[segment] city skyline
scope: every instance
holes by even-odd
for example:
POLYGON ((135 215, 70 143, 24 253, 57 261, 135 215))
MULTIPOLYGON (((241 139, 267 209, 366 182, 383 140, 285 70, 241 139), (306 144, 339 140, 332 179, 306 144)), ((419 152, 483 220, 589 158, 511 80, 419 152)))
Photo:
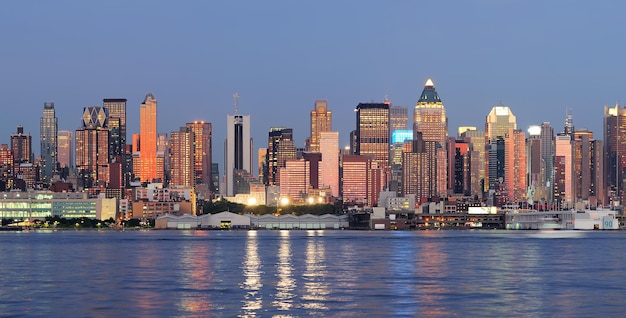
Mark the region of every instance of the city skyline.
MULTIPOLYGON (((308 113, 316 99, 327 100, 342 147, 348 145, 348 135, 353 125, 338 125, 353 119, 352 110, 361 102, 383 102, 386 96, 395 106, 414 107, 427 77, 433 79, 449 114, 450 132, 459 126, 480 126, 491 107, 502 102, 516 113, 520 130, 548 121, 559 132, 568 109, 572 109, 575 127, 601 132, 603 105, 611 107, 624 98, 622 75, 626 66, 619 54, 625 45, 612 39, 620 38, 620 13, 626 4, 610 2, 591 3, 550 2, 539 6, 513 1, 480 1, 447 3, 386 3, 364 2, 290 4, 224 3, 189 2, 184 6, 166 3, 134 2, 83 3, 74 5, 42 3, 34 7, 18 2, 9 3, 0 15, 0 26, 12 32, 6 34, 0 60, 3 73, 0 79, 5 105, 0 123, 0 143, 9 143, 8 137, 18 124, 33 136, 33 145, 39 145, 39 117, 24 114, 40 114, 42 102, 54 101, 60 130, 75 131, 80 125, 80 111, 85 107, 100 105, 103 98, 128 98, 127 139, 139 131, 139 106, 146 92, 153 92, 159 99, 158 133, 168 133, 189 122, 204 120, 213 124, 213 139, 219 145, 226 137, 225 115, 233 113, 232 93, 241 94, 240 112, 251 116, 251 130, 256 147, 263 144, 269 127, 308 127, 308 113), (375 17, 390 17, 384 25, 369 22, 375 17), (416 13, 440 13, 429 18, 415 19, 416 13), (145 43, 154 42, 155 49, 146 54, 145 43), (106 43, 115 43, 117 50, 103 50, 106 43), (221 12, 206 20, 201 12, 221 12), (323 16, 325 23, 312 23, 317 16, 323 16), (161 23, 148 23, 152 16, 161 19, 161 23), (117 19, 115 27, 107 23, 111 18, 117 19)), ((294 133, 295 144, 301 147, 308 136, 307 130, 297 129, 294 133)), ((214 147, 214 161, 223 167, 223 147, 214 147)))

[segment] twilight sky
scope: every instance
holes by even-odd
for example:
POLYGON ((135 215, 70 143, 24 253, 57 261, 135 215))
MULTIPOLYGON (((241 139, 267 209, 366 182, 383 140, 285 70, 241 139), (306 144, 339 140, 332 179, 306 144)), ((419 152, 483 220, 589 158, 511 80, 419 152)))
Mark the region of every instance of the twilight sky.
POLYGON ((310 132, 309 115, 316 99, 327 99, 333 114, 333 129, 340 132, 340 145, 347 145, 349 131, 355 128, 354 107, 360 102, 383 101, 385 94, 394 105, 408 106, 410 115, 427 78, 431 76, 448 113, 450 135, 456 135, 457 126, 477 126, 484 130, 485 115, 500 101, 515 113, 520 129, 549 120, 559 133, 562 129, 567 109, 571 107, 576 128, 587 127, 601 140, 603 106, 626 100, 624 89, 626 78, 624 19, 626 1, 530 1, 484 0, 452 1, 101 1, 3 1, 0 13, 0 143, 9 143, 9 136, 20 123, 33 136, 34 152, 39 155, 39 121, 45 101, 55 101, 60 131, 78 129, 83 106, 102 106, 102 98, 128 98, 128 138, 139 130, 139 105, 148 91, 158 99, 158 131, 166 134, 195 119, 213 123, 213 158, 223 174, 223 143, 226 133, 226 115, 233 113, 233 92, 240 95, 240 114, 250 114, 255 149, 267 144, 267 132, 272 125, 293 128, 296 142, 301 147, 310 132))

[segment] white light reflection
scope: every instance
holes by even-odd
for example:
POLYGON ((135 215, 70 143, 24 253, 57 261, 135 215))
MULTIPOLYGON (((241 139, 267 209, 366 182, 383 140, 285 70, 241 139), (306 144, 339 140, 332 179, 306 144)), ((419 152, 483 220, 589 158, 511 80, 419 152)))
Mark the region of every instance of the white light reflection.
POLYGON ((257 235, 256 231, 248 231, 248 238, 246 246, 246 253, 244 261, 242 265, 243 273, 245 280, 240 287, 246 291, 242 308, 243 316, 248 317, 253 317, 257 316, 258 312, 262 307, 262 296, 259 291, 262 287, 261 278, 261 264, 258 253, 258 248, 257 235))
POLYGON ((302 307, 311 310, 328 310, 327 304, 329 292, 328 285, 325 280, 328 276, 326 265, 325 245, 323 240, 315 237, 318 236, 323 236, 323 231, 307 231, 307 237, 305 271, 303 274, 304 284, 304 292, 302 298, 305 302, 302 307))
MULTIPOLYGON (((208 297, 206 297, 206 291, 210 289, 214 274, 210 269, 209 260, 211 256, 208 249, 202 249, 190 244, 186 244, 182 247, 179 258, 180 264, 181 284, 183 284, 182 293, 180 297, 179 309, 183 312, 190 314, 197 314, 213 310, 212 305, 208 297)), ((207 236, 206 232, 198 232, 197 234, 190 232, 194 235, 203 236, 207 236)))
POLYGON ((291 260, 292 252, 291 254, 290 231, 286 230, 281 230, 280 234, 281 238, 278 254, 278 262, 276 265, 278 279, 275 297, 273 304, 278 310, 288 310, 292 309, 294 296, 293 292, 296 287, 295 279, 293 279, 293 267, 291 260))

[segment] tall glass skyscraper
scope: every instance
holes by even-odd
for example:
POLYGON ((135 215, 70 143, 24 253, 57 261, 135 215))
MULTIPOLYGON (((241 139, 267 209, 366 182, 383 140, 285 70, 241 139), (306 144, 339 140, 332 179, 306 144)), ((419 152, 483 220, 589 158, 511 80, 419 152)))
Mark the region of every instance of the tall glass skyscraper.
POLYGON ((225 187, 221 191, 227 196, 235 196, 235 179, 236 172, 240 172, 244 171, 248 173, 252 173, 252 150, 253 144, 250 135, 250 115, 242 115, 237 114, 233 115, 227 115, 227 137, 225 143, 224 163, 225 165, 225 187))
MULTIPOLYGON (((142 182, 145 181, 152 182, 153 179, 157 179, 163 175, 162 170, 159 174, 157 170, 159 165, 157 162, 157 102, 152 93, 148 93, 140 107, 140 142, 141 144, 139 154, 139 174, 135 170, 136 175, 142 182)), ((161 164, 161 169, 164 169, 161 164)))
MULTIPOLYGON (((448 121, 445 108, 436 90, 432 79, 428 78, 418 101, 416 104, 414 112, 414 132, 420 132, 424 142, 433 141, 437 143, 436 152, 437 185, 436 194, 443 195, 447 194, 448 178, 447 172, 448 168, 447 161, 448 160, 446 143, 448 136, 448 121)), ((430 181, 435 183, 435 180, 430 181)))
POLYGON ((58 154, 58 119, 55 114, 54 102, 45 102, 44 105, 43 114, 40 120, 40 134, 41 156, 41 175, 44 182, 49 182, 54 174, 57 170, 58 154))

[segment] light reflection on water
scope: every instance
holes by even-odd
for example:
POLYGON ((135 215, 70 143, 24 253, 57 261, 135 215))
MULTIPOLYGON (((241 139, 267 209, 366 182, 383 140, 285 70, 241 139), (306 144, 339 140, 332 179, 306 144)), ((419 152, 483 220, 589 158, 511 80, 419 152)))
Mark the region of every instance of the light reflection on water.
POLYGON ((280 237, 278 255, 278 263, 276 264, 276 268, 278 280, 276 288, 275 298, 272 305, 280 311, 288 311, 293 305, 293 299, 295 295, 293 292, 296 287, 296 282, 293 276, 293 267, 291 261, 291 249, 290 236, 289 238, 290 231, 286 230, 280 230, 280 237))
POLYGON ((304 282, 304 287, 302 299, 303 301, 302 307, 307 310, 324 311, 328 310, 326 303, 329 293, 327 280, 328 274, 326 268, 326 258, 324 241, 316 239, 316 236, 322 236, 324 231, 308 231, 306 240, 304 273, 302 278, 304 282))
POLYGON ((261 262, 258 253, 257 231, 248 231, 245 253, 245 259, 242 267, 245 280, 241 286, 241 287, 245 292, 243 304, 241 309, 245 317, 254 317, 262 307, 262 295, 259 290, 262 288, 261 277, 261 262))
POLYGON ((0 316, 6 316, 171 317, 251 317, 354 316, 455 317, 553 316, 620 317, 626 310, 626 279, 622 269, 626 256, 622 251, 626 241, 626 232, 590 232, 576 239, 558 238, 546 239, 508 232, 429 231, 425 232, 281 231, 226 231, 60 232, 41 234, 33 233, 0 233, 0 316))

